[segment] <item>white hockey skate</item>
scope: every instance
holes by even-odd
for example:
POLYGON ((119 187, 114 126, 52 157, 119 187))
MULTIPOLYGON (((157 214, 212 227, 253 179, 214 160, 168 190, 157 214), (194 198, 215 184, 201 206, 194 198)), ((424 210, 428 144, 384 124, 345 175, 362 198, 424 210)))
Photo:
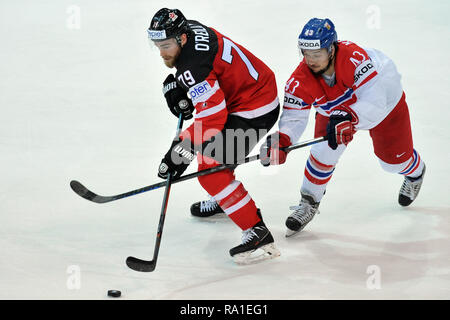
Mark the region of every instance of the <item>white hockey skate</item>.
POLYGON ((424 164, 424 167, 422 173, 419 177, 415 178, 413 178, 405 177, 399 193, 398 201, 401 206, 409 206, 416 198, 417 197, 421 187, 423 180, 426 168, 424 164))
POLYGON ((301 198, 299 206, 291 206, 290 209, 295 211, 286 219, 286 226, 287 228, 286 237, 289 237, 299 232, 312 220, 316 213, 318 214, 320 213, 318 209, 320 202, 315 201, 313 196, 304 192, 301 192, 301 198))

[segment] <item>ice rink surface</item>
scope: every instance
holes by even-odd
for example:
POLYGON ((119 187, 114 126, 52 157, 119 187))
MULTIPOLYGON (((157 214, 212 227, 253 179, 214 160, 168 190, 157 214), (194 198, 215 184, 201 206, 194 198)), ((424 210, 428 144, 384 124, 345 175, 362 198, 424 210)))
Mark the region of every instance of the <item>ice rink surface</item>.
MULTIPOLYGON (((450 3, 446 1, 181 1, 69 0, 11 1, 1 0, 0 5, 1 72, 0 83, 0 288, 0 299, 107 299, 107 289, 120 289, 125 299, 450 299, 450 281, 449 118, 449 102, 450 3), (286 239, 284 223, 290 206, 298 203, 304 165, 309 154, 308 148, 292 151, 285 166, 264 168, 256 162, 237 168, 236 174, 259 206, 281 252, 280 258, 249 266, 236 266, 227 253, 230 248, 240 243, 241 232, 228 218, 200 221, 190 216, 189 207, 195 201, 206 199, 206 194, 195 179, 172 187, 157 269, 151 273, 138 273, 126 267, 125 258, 130 255, 148 259, 152 258, 163 193, 162 189, 107 204, 95 204, 78 197, 68 185, 74 178, 101 195, 116 194, 161 181, 156 176, 157 168, 175 133, 176 119, 168 112, 162 93, 162 83, 169 72, 156 52, 148 47, 146 30, 153 14, 162 7, 179 8, 188 17, 213 27, 253 52, 275 71, 281 100, 285 82, 299 62, 296 44, 298 33, 310 17, 329 17, 335 23, 339 38, 382 50, 395 61, 400 72, 411 114, 414 143, 427 165, 427 173, 418 199, 407 209, 396 204, 402 177, 384 172, 379 165, 367 132, 359 132, 340 161, 320 207, 321 212, 300 235, 286 239)), ((301 140, 311 139, 313 130, 313 119, 301 140)), ((192 173, 197 167, 193 163, 187 171, 192 173)))

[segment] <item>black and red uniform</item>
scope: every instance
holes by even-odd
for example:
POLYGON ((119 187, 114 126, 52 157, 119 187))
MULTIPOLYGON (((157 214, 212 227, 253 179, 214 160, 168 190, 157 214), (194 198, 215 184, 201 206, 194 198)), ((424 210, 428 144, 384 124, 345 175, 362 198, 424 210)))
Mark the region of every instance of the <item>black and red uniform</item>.
MULTIPOLYGON (((203 170, 224 163, 234 163, 246 156, 261 138, 277 121, 279 113, 279 104, 275 76, 271 69, 249 51, 214 29, 195 21, 188 20, 191 33, 178 58, 176 66, 176 80, 188 93, 196 109, 193 124, 181 133, 182 139, 189 139, 199 151, 197 158, 199 165, 198 170, 203 170), (238 130, 245 133, 251 132, 255 137, 247 137, 239 144, 238 130)), ((233 171, 225 170, 198 178, 203 188, 213 197, 228 216, 244 231, 260 221, 257 213, 256 205, 241 183, 235 179, 233 171)))

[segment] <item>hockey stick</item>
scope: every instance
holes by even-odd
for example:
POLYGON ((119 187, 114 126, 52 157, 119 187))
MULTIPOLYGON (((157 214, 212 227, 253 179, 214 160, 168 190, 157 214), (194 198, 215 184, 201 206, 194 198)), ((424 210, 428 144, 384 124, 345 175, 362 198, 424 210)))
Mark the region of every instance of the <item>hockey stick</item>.
POLYGON ((155 270, 160 246, 163 229, 168 202, 171 186, 171 175, 169 174, 166 182, 166 186, 162 205, 160 218, 158 226, 156 240, 153 257, 151 261, 144 260, 131 256, 127 257, 126 262, 127 266, 132 269, 136 271, 145 272, 151 272, 155 270))
MULTIPOLYGON (((172 181, 172 177, 170 172, 165 182, 165 190, 163 198, 160 218, 158 226, 155 246, 154 250, 153 259, 149 261, 130 256, 126 259, 126 263, 128 267, 136 271, 146 272, 150 272, 155 270, 160 246, 163 229, 168 203, 172 181)), ((180 113, 177 126, 177 131, 174 139, 177 139, 182 129, 183 121, 182 113, 180 113)))
MULTIPOLYGON (((166 185, 165 181, 147 186, 124 193, 111 196, 101 196, 91 191, 79 182, 73 179, 70 183, 72 190, 80 196, 90 201, 97 203, 105 203, 136 195, 142 193, 160 188, 166 185)), ((214 173, 226 169, 235 169, 240 164, 259 160, 260 154, 251 156, 244 159, 236 164, 224 164, 214 167, 189 174, 182 176, 175 180, 171 181, 172 184, 184 181, 201 176, 214 173)), ((315 144, 327 140, 327 136, 325 136, 292 145, 283 149, 285 151, 290 151, 315 144)))

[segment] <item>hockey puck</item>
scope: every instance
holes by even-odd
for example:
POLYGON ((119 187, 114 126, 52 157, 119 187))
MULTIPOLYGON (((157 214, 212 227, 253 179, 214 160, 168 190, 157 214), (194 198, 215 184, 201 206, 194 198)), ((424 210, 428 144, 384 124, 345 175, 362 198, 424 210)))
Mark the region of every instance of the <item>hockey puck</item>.
POLYGON ((108 296, 116 298, 121 296, 121 291, 117 290, 108 290, 108 296))

